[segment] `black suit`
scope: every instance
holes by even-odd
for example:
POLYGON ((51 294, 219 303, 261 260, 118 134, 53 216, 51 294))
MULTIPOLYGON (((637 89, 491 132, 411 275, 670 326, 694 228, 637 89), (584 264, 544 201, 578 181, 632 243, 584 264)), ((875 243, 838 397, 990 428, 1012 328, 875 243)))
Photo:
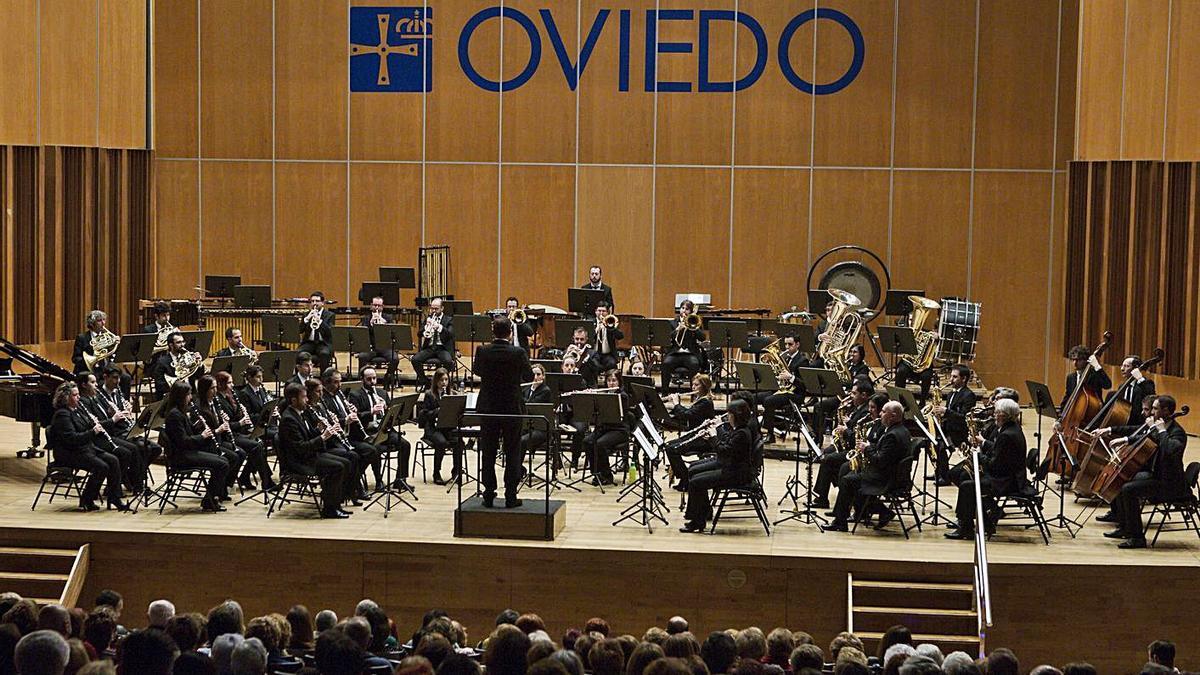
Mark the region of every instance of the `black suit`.
MULTIPOLYGON (((83 356, 85 354, 95 354, 90 344, 94 334, 90 331, 85 331, 77 336, 74 343, 72 356, 73 372, 77 374, 88 371, 83 356)), ((124 394, 128 397, 131 387, 131 377, 123 371, 121 371, 119 385, 124 394)), ((114 362, 110 358, 96 363, 93 372, 97 373, 97 379, 101 378, 103 369, 114 362)))
POLYGON ((1147 397, 1153 397, 1157 394, 1154 382, 1148 379, 1144 379, 1138 382, 1132 382, 1109 393, 1101 416, 1113 405, 1116 399, 1127 401, 1131 406, 1129 418, 1127 424, 1133 426, 1139 426, 1146 420, 1142 414, 1142 401, 1147 397))
MULTIPOLYGON (((369 392, 365 386, 351 392, 348 397, 358 410, 363 430, 372 438, 377 434, 391 400, 382 388, 376 387, 369 392), (370 413, 375 403, 381 401, 384 405, 384 411, 377 414, 370 413)), ((409 443, 401 434, 394 430, 388 430, 382 444, 384 450, 397 453, 399 465, 398 470, 400 480, 408 477, 411 447, 409 443)))
POLYGON ((260 437, 273 444, 277 436, 278 430, 278 424, 270 417, 264 417, 264 411, 268 403, 274 398, 264 386, 255 391, 247 384, 238 391, 238 398, 256 424, 262 426, 264 430, 260 437))
MULTIPOLYGON (((847 451, 840 451, 831 445, 824 452, 819 460, 819 465, 817 477, 814 489, 814 503, 821 505, 828 505, 828 493, 835 481, 843 475, 842 467, 847 466, 847 451)), ((858 426, 864 424, 870 425, 873 421, 869 415, 869 405, 864 403, 850 412, 846 419, 846 428, 840 438, 843 447, 848 449, 853 447, 856 441, 858 426)))
POLYGON ((597 425, 583 440, 584 447, 590 462, 593 474, 598 481, 610 484, 614 483, 610 459, 617 448, 628 442, 633 421, 630 414, 630 402, 628 393, 620 392, 618 396, 623 417, 621 423, 597 425))
POLYGON ((93 431, 93 423, 82 410, 65 407, 55 410, 47 437, 54 464, 83 470, 89 474, 81 499, 82 504, 93 502, 99 494, 102 482, 106 482, 106 496, 111 501, 120 499, 122 494, 122 472, 119 458, 103 449, 108 443, 93 431))
POLYGON ((439 427, 437 423, 440 412, 441 395, 436 395, 431 389, 424 393, 416 414, 417 422, 423 430, 423 440, 434 448, 434 478, 437 483, 442 483, 441 467, 447 450, 452 451, 453 476, 457 476, 461 473, 464 450, 461 437, 456 426, 446 427, 439 427))
POLYGON ((1148 433, 1158 446, 1149 464, 1122 487, 1112 506, 1112 511, 1121 524, 1121 528, 1127 538, 1143 539, 1143 524, 1141 518, 1141 499, 1170 499, 1186 496, 1190 489, 1186 482, 1184 472, 1183 457, 1187 442, 1186 432, 1178 423, 1172 420, 1163 431, 1152 430, 1148 433))
POLYGON ((363 424, 352 420, 349 413, 349 402, 344 393, 339 389, 336 393, 324 392, 322 402, 324 408, 335 416, 350 442, 350 448, 357 456, 357 464, 365 474, 366 467, 370 465, 378 488, 383 482, 381 457, 378 449, 368 441, 363 424))
POLYGON ((607 302, 609 307, 610 312, 615 310, 615 306, 611 287, 601 281, 598 285, 593 285, 590 281, 584 284, 579 288, 591 290, 599 290, 604 293, 603 300, 607 302))
POLYGON ((195 427, 183 411, 174 408, 167 413, 162 432, 167 438, 166 448, 170 465, 180 468, 204 468, 210 470, 210 475, 206 490, 206 499, 213 499, 224 494, 226 490, 226 483, 230 470, 229 462, 218 454, 214 441, 194 432, 195 427))
MULTIPOLYGON (((1026 440, 1020 425, 1015 421, 1009 421, 997 430, 990 439, 985 441, 979 453, 980 473, 980 489, 983 500, 985 518, 993 509, 995 497, 1018 492, 1026 483, 1025 461, 1027 450, 1026 440)), ((961 532, 973 532, 975 513, 974 482, 971 477, 960 483, 955 512, 961 532)), ((985 526, 990 527, 993 523, 988 521, 985 526)))
POLYGON ((306 321, 304 316, 299 318, 301 326, 301 341, 298 350, 311 354, 322 370, 330 365, 333 356, 332 337, 332 328, 335 322, 335 314, 327 309, 322 309, 317 330, 313 331, 310 322, 306 321))
POLYGON ((776 417, 780 409, 790 409, 792 401, 801 406, 806 394, 798 374, 800 369, 810 367, 809 359, 798 351, 792 354, 785 351, 781 355, 788 370, 793 376, 791 392, 759 392, 756 396, 757 401, 763 405, 762 427, 769 436, 773 436, 776 426, 776 417))
POLYGON ((590 357, 580 365, 579 372, 589 383, 594 382, 600 374, 616 368, 617 364, 617 341, 624 337, 623 332, 618 327, 604 330, 605 335, 602 341, 598 332, 596 336, 595 348, 590 352, 590 357))
MULTIPOLYGON (((541 447, 548 439, 547 432, 539 428, 531 428, 522 433, 520 441, 523 452, 527 453, 541 447)), ((530 386, 525 388, 524 399, 525 403, 545 404, 552 403, 552 394, 549 387, 544 383, 537 386, 530 386)))
POLYGON ((835 523, 844 523, 849 519, 852 505, 861 510, 863 499, 859 493, 866 489, 875 494, 881 494, 897 480, 897 467, 900 462, 911 455, 911 437, 908 430, 903 423, 898 423, 886 429, 878 442, 867 448, 864 456, 867 462, 866 466, 859 472, 849 472, 839 480, 839 491, 834 509, 835 523))
POLYGON ((279 459, 281 473, 319 477, 322 488, 321 498, 322 513, 328 515, 336 511, 343 499, 342 488, 347 479, 347 474, 350 470, 350 461, 323 451, 325 442, 301 412, 289 405, 284 408, 280 416, 279 439, 279 459))
POLYGON ((948 394, 945 399, 945 412, 940 422, 944 434, 953 447, 947 449, 941 442, 936 445, 936 456, 935 473, 938 478, 949 479, 949 455, 952 449, 960 446, 967 440, 968 432, 966 417, 975 407, 977 400, 975 393, 965 386, 948 394))
POLYGON ((97 439, 97 447, 116 456, 120 463, 125 484, 129 489, 139 493, 143 490, 146 468, 144 453, 135 443, 124 438, 120 429, 122 425, 111 418, 112 410, 106 399, 96 395, 91 397, 81 396, 79 408, 91 413, 108 433, 108 438, 97 439))
POLYGON ((687 468, 688 480, 688 500, 685 515, 686 524, 694 528, 702 529, 712 516, 709 495, 709 490, 720 487, 733 487, 745 485, 756 479, 757 468, 754 459, 754 434, 748 426, 735 429, 726 424, 719 427, 713 445, 715 457, 698 461, 687 468))
MULTIPOLYGON (((533 376, 528 355, 525 351, 505 340, 496 340, 478 349, 472 363, 472 372, 480 377, 481 383, 475 411, 482 414, 520 415, 525 411, 520 383, 532 380, 533 376)), ((520 420, 497 420, 484 418, 480 424, 481 480, 485 502, 494 499, 497 486, 495 471, 496 454, 502 435, 505 460, 504 484, 506 501, 515 499, 521 478, 522 461, 520 439, 522 425, 520 420)))
POLYGON ((531 318, 513 327, 518 338, 518 343, 520 347, 528 352, 530 348, 530 341, 534 335, 535 331, 531 318))
MULTIPOLYGON (((155 384, 155 392, 160 396, 165 397, 171 386, 166 379, 168 375, 173 377, 177 376, 175 368, 172 353, 169 349, 157 353, 149 363, 147 374, 152 378, 155 384)), ((194 386, 196 381, 207 372, 205 365, 200 365, 189 378, 189 382, 194 386)))
POLYGON ((262 488, 270 488, 274 483, 266 457, 266 451, 264 442, 251 436, 254 430, 253 414, 246 408, 245 413, 250 416, 250 421, 243 424, 243 409, 235 402, 231 402, 219 393, 215 400, 216 404, 230 421, 232 436, 232 442, 246 457, 239 478, 240 483, 245 489, 253 486, 250 476, 252 472, 258 474, 262 488))
MULTIPOLYGON (((1084 387, 1099 396, 1112 386, 1112 380, 1104 369, 1095 370, 1089 365, 1085 365, 1086 375, 1084 382, 1084 387)), ((1075 389, 1079 375, 1078 371, 1073 371, 1067 375, 1066 380, 1065 392, 1063 398, 1060 402, 1059 407, 1063 407, 1075 389)))
MULTIPOLYGON (((395 374, 399 361, 397 353, 391 349, 391 345, 383 340, 385 335, 376 336, 371 321, 372 314, 368 313, 360 319, 358 326, 369 328, 370 348, 366 351, 357 354, 360 372, 370 364, 373 359, 381 359, 387 362, 386 376, 390 378, 395 374)), ((381 317, 386 324, 394 323, 394 317, 385 313, 381 313, 381 317)))
POLYGON ((425 338, 423 333, 425 325, 424 321, 420 327, 420 350, 414 354, 410 360, 416 373, 418 387, 425 388, 429 387, 429 378, 425 375, 423 366, 428 362, 433 361, 445 368, 452 374, 455 369, 455 341, 452 320, 451 316, 442 312, 440 319, 441 331, 434 334, 432 338, 425 338))
POLYGON ((679 332, 680 319, 676 318, 671 321, 671 344, 664 354, 661 366, 661 386, 663 393, 668 390, 672 376, 683 373, 689 380, 702 369, 700 356, 701 350, 700 343, 704 338, 703 329, 692 330, 685 328, 679 332))
MULTIPOLYGON (((214 451, 225 459, 229 465, 230 470, 226 480, 227 487, 233 487, 240 474, 242 467, 248 464, 249 453, 236 443, 236 435, 231 431, 222 433, 213 438, 214 451)), ((215 430, 222 424, 217 411, 223 412, 214 402, 213 406, 198 404, 196 410, 205 421, 209 428, 215 430)))

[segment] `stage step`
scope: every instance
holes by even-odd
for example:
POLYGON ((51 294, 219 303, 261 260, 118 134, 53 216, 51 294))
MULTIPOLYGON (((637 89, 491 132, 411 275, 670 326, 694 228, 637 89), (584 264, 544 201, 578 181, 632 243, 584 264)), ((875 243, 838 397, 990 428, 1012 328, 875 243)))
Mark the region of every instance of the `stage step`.
POLYGON ((936 582, 865 580, 856 579, 852 581, 855 604, 863 606, 890 607, 918 607, 934 609, 954 609, 971 608, 973 599, 973 588, 971 584, 936 582))
POLYGON ((77 550, 71 549, 61 549, 0 547, 0 572, 34 572, 68 574, 76 558, 77 550))
POLYGON ((68 607, 74 605, 87 573, 89 558, 89 548, 86 544, 78 549, 67 549, 0 546, 0 591, 12 591, 39 604, 64 602, 68 607))
MULTIPOLYGON (((956 650, 965 650, 964 647, 978 645, 980 639, 975 635, 957 635, 923 634, 914 632, 912 636, 914 643, 930 643, 937 644, 945 654, 956 650)), ((855 632, 856 636, 862 640, 867 648, 868 653, 874 653, 877 642, 883 638, 884 632, 855 632)))
POLYGON ((935 643, 946 652, 953 650, 977 648, 979 644, 974 605, 974 587, 970 583, 918 580, 877 580, 855 579, 851 575, 850 580, 851 629, 863 641, 869 652, 874 650, 885 633, 892 626, 903 625, 912 632, 914 641, 935 643))

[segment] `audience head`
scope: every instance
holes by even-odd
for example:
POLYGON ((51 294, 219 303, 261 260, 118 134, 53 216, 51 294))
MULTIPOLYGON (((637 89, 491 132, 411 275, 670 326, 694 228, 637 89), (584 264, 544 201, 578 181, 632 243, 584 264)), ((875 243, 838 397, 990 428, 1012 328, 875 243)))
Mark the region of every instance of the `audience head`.
POLYGON ((481 669, 478 663, 473 659, 466 655, 454 653, 447 657, 437 669, 437 675, 481 675, 481 669))
POLYGON ((535 661, 532 660, 526 675, 571 675, 570 671, 559 661, 550 657, 550 653, 535 661))
POLYGON ((20 639, 15 648, 14 657, 16 672, 22 675, 62 675, 69 660, 69 647, 67 641, 59 632, 52 630, 34 630, 20 639))
POLYGON ((206 628, 209 645, 214 644, 215 639, 222 635, 232 633, 241 634, 244 629, 244 615, 240 604, 233 600, 226 600, 211 609, 208 614, 206 628))
POLYGON ((866 665, 855 660, 845 659, 847 660, 839 660, 836 664, 833 670, 834 675, 871 675, 871 669, 866 665))
POLYGON ((380 652, 384 650, 388 639, 391 635, 390 623, 387 616, 381 608, 375 607, 366 611, 362 618, 368 622, 371 632, 371 639, 368 647, 368 651, 373 652, 380 652))
POLYGON ((681 616, 673 616, 668 621, 666 625, 666 633, 672 635, 688 631, 689 626, 687 620, 681 616))
POLYGON ((680 634, 670 635, 665 639, 661 645, 665 656, 670 657, 686 659, 699 653, 689 634, 687 633, 678 633, 680 634))
POLYGON ((204 617, 197 613, 189 613, 172 617, 168 622, 164 630, 175 642, 181 652, 190 652, 201 646, 204 638, 206 625, 204 617))
POLYGON ((428 659, 435 670, 440 666, 442 660, 453 652, 453 647, 449 641, 443 634, 435 632, 426 632, 415 647, 414 653, 428 659))
POLYGON ((123 598, 121 594, 113 590, 105 589, 99 592, 94 602, 94 607, 106 606, 112 608, 115 614, 118 620, 123 609, 123 598))
POLYGON ((397 668, 395 675, 434 675, 434 670, 431 663, 425 657, 415 655, 403 658, 397 668))
MULTIPOLYGON (((1168 668, 1174 668, 1176 652, 1176 648, 1174 643, 1166 640, 1156 640, 1148 645, 1148 658, 1150 662, 1164 666, 1168 668)), ((1161 399, 1166 397, 1158 397, 1161 399)))
POLYGON ((526 656, 531 645, 528 635, 520 629, 512 626, 503 625, 497 627, 491 635, 486 649, 482 657, 482 661, 489 675, 524 675, 527 665, 526 656))
POLYGON ((38 609, 36 603, 27 599, 20 599, 0 618, 0 622, 14 624, 22 635, 27 635, 37 629, 37 619, 38 609))
POLYGON ((798 645, 791 653, 788 660, 793 672, 797 673, 806 668, 811 668, 819 671, 823 668, 824 662, 824 655, 820 647, 810 643, 798 645))
POLYGON ((360 616, 356 616, 349 619, 343 624, 342 629, 348 637, 354 640, 365 651, 369 647, 371 639, 371 629, 369 624, 366 619, 360 616))
POLYGON ((508 624, 515 625, 520 615, 514 609, 505 609, 496 616, 495 625, 498 626, 508 624))
POLYGON ((795 644, 792 632, 788 629, 779 627, 773 630, 766 636, 766 662, 785 667, 795 644))
POLYGON ((1077 662, 1075 663, 1069 663, 1064 666, 1062 670, 1063 675, 1098 675, 1098 671, 1092 664, 1084 662, 1077 662))
POLYGON ((254 637, 248 637, 233 649, 230 658, 230 670, 233 675, 265 675, 268 657, 268 651, 264 644, 254 637))
POLYGON ((643 675, 692 675, 691 667, 684 659, 669 657, 665 657, 652 662, 643 670, 643 675))
POLYGON ((895 625, 887 629, 880 641, 876 655, 886 662, 885 655, 886 650, 896 644, 901 644, 912 645, 912 637, 911 632, 907 627, 900 625, 895 625))
POLYGON ((361 648, 355 641, 340 630, 330 629, 322 632, 316 640, 315 653, 316 666, 322 675, 360 675, 364 668, 365 657, 361 648))
POLYGON ((932 658, 914 653, 906 658, 899 667, 898 672, 901 675, 941 675, 942 671, 938 665, 932 658))
POLYGON ((134 631, 121 642, 121 653, 119 669, 120 675, 170 675, 174 661, 179 654, 178 646, 163 631, 154 629, 134 631))
MULTIPOLYGON (((546 658, 559 649, 552 641, 546 640, 536 640, 531 637, 531 645, 526 655, 526 661, 530 664, 534 664, 541 660, 546 658)), ((540 633, 536 631, 533 635, 540 633)))
POLYGON ((322 633, 336 626, 338 619, 337 615, 331 610, 326 609, 319 612, 315 618, 315 628, 318 633, 322 633))
POLYGON ((593 675, 621 675, 625 665, 624 653, 618 641, 612 638, 607 638, 596 642, 589 651, 588 660, 593 675))
POLYGON ((897 675, 901 666, 906 660, 909 657, 916 654, 915 650, 910 644, 902 643, 896 643, 889 647, 883 654, 882 659, 885 675, 897 675))
POLYGON ((583 664, 585 670, 591 670, 587 660, 591 648, 596 641, 591 634, 583 633, 576 640, 572 649, 580 658, 583 664))
POLYGON ((835 662, 852 661, 866 666, 869 662, 867 657, 863 651, 859 648, 848 645, 840 650, 835 662))
POLYGON ((269 654, 280 649, 282 637, 278 626, 271 618, 261 615, 250 620, 245 629, 245 638, 256 638, 269 654))
POLYGON ((38 613, 36 627, 40 630, 53 630, 68 639, 71 635, 71 619, 69 611, 61 605, 55 604, 50 604, 42 607, 38 613))
POLYGON ((665 657, 662 649, 659 645, 648 642, 641 642, 634 650, 627 661, 625 671, 625 675, 642 675, 645 667, 655 660, 665 657))
POLYGON ((943 671, 948 675, 958 675, 965 672, 965 668, 969 666, 974 666, 974 661, 969 655, 962 651, 955 651, 946 655, 942 664, 943 671))
POLYGON ((98 654, 108 649, 116 635, 117 629, 116 615, 110 606, 98 605, 86 618, 83 625, 83 639, 92 645, 98 654))
POLYGON ((194 652, 182 652, 173 664, 172 675, 217 675, 216 665, 209 656, 192 651, 194 652))
POLYGON ((166 627, 167 623, 175 614, 175 607, 170 601, 163 599, 159 599, 150 603, 147 612, 148 624, 150 627, 162 629, 166 627))
POLYGON ((669 633, 661 628, 655 627, 651 627, 644 633, 642 640, 644 642, 649 642, 661 646, 669 636, 669 633))
POLYGON ((728 673, 737 659, 737 647, 734 638, 724 632, 711 632, 702 645, 700 655, 712 674, 728 673))
POLYGON ((554 652, 547 658, 561 665, 568 675, 584 675, 585 670, 583 662, 579 655, 576 651, 562 649, 554 652))
POLYGON ((228 632, 220 635, 210 642, 210 654, 219 672, 223 674, 230 672, 232 655, 235 648, 243 642, 245 638, 240 633, 228 632))
POLYGON ((761 629, 755 627, 751 627, 740 631, 736 639, 737 654, 740 659, 751 659, 761 662, 764 658, 766 654, 767 646, 766 638, 761 629))
POLYGON ((986 660, 986 672, 990 675, 1019 675, 1020 671, 1019 663, 1015 654, 1010 650, 1006 648, 997 648, 990 653, 986 660))
POLYGON ((830 659, 836 662, 838 658, 840 650, 844 647, 848 646, 853 647, 860 651, 863 651, 863 644, 861 640, 851 633, 843 631, 831 641, 829 648, 830 655, 830 659))
POLYGON ((1045 664, 1037 666, 1030 671, 1029 675, 1063 675, 1063 671, 1051 665, 1045 664))
POLYGON ((609 625, 605 619, 598 617, 592 617, 586 622, 584 632, 589 633, 598 633, 607 638, 610 630, 609 625))
POLYGON ((513 623, 519 629, 527 635, 537 630, 545 630, 545 623, 539 615, 531 613, 527 613, 519 616, 513 623))
POLYGON ((297 604, 291 607, 286 615, 286 619, 291 631, 291 637, 287 648, 305 649, 311 648, 313 643, 313 627, 311 615, 306 606, 297 604))

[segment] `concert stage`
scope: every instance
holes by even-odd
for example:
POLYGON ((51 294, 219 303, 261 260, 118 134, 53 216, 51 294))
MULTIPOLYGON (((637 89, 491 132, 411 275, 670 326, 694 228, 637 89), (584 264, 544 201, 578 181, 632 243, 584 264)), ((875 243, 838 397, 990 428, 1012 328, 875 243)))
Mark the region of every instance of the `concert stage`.
MULTIPOLYGON (((822 533, 814 526, 784 522, 766 537, 756 521, 722 523, 714 536, 680 533, 679 494, 667 488, 670 526, 657 525, 652 533, 634 524, 611 525, 628 502, 616 503, 617 490, 580 485, 582 491, 560 490, 552 498, 566 501, 564 529, 552 542, 453 538, 454 495, 416 476, 417 512, 401 507, 385 519, 377 507, 346 520, 319 520, 311 507, 291 505, 269 519, 262 504, 243 504, 220 514, 200 513, 198 503, 185 499, 180 510, 85 514, 60 501, 29 511, 45 462, 13 457, 27 439, 27 427, 3 420, 0 431, 0 545, 91 545, 92 559, 83 599, 108 586, 126 594, 125 624, 141 626, 145 604, 158 597, 171 598, 181 610, 205 610, 226 596, 242 600, 249 617, 302 602, 314 611, 327 606, 345 615, 362 596, 382 602, 404 633, 415 628, 424 610, 441 606, 466 625, 473 641, 485 636, 497 611, 506 607, 541 614, 554 637, 594 615, 606 617, 616 632, 638 634, 677 613, 687 617, 698 634, 733 626, 786 627, 811 633, 822 646, 847 626, 847 572, 855 579, 971 582, 973 546, 943 539, 944 527, 926 527, 906 542, 894 525, 882 533, 863 528, 856 534, 822 533)), ((1105 672, 1123 672, 1140 666, 1147 642, 1161 636, 1177 641, 1182 657, 1200 652, 1191 606, 1200 578, 1200 541, 1188 533, 1164 534, 1155 549, 1124 552, 1102 536, 1103 525, 1091 521, 1074 540, 1058 529, 1047 547, 1035 532, 1006 526, 988 543, 995 624, 986 644, 1015 648, 1025 664, 1089 659, 1105 672)), ((766 483, 773 520, 781 517, 776 504, 793 469, 791 462, 767 460, 766 483)), ((1057 501, 1047 501, 1047 517, 1057 514, 1057 501)), ((1068 502, 1067 512, 1075 516, 1081 508, 1068 502)), ((1200 451, 1190 450, 1186 460, 1200 459, 1200 451)), ((942 493, 953 504, 953 488, 942 493)))

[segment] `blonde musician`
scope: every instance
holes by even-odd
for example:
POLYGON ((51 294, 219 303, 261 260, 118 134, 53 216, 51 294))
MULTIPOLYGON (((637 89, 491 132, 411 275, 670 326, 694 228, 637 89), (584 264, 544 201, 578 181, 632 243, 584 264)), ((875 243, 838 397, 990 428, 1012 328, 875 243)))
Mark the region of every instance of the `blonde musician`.
POLYGON ((374 327, 383 324, 394 324, 394 317, 384 312, 384 301, 382 297, 374 296, 371 300, 368 312, 360 319, 359 326, 368 327, 370 338, 370 347, 367 351, 361 352, 357 355, 360 372, 369 366, 373 361, 378 360, 386 362, 387 366, 386 376, 389 381, 393 378, 399 363, 399 359, 396 353, 387 342, 383 333, 377 336, 374 327))
MULTIPOLYGON (((378 372, 369 367, 362 370, 361 377, 361 387, 351 392, 347 397, 358 411, 362 426, 367 435, 374 437, 379 431, 391 401, 386 391, 378 385, 378 372)), ((396 453, 398 474, 392 485, 393 489, 414 491, 413 486, 408 483, 410 450, 410 444, 397 430, 388 430, 381 449, 396 453)))
POLYGON ((331 363, 333 355, 332 336, 332 330, 335 320, 335 316, 333 312, 325 308, 326 302, 325 295, 320 291, 315 291, 309 295, 310 308, 307 314, 300 318, 300 324, 301 342, 298 349, 313 356, 320 369, 325 369, 331 363))
POLYGON ((228 421, 233 444, 247 456, 237 481, 243 490, 254 490, 254 485, 251 474, 257 473, 263 490, 274 490, 275 484, 266 457, 265 445, 262 441, 251 436, 256 426, 251 414, 238 398, 234 389, 232 375, 224 370, 214 374, 217 394, 214 400, 216 408, 220 410, 221 418, 228 421))
POLYGON ((582 365, 580 371, 589 384, 595 383, 600 374, 616 368, 617 362, 617 341, 625 337, 614 317, 617 315, 610 314, 609 304, 605 301, 600 301, 595 307, 595 317, 596 321, 594 329, 595 341, 592 355, 582 365))
MULTIPOLYGON (((533 337, 535 331, 531 320, 528 316, 525 321, 518 323, 513 323, 519 346, 527 352, 530 350, 530 342, 533 337)), ((505 308, 511 320, 514 312, 521 307, 517 297, 511 296, 506 299, 505 308)))
POLYGON ((411 361, 416 374, 418 389, 428 389, 430 382, 424 371, 425 363, 435 362, 449 373, 455 370, 455 347, 452 318, 443 312, 443 302, 441 298, 430 300, 429 311, 421 330, 420 341, 420 349, 412 356, 411 361))
MULTIPOLYGON (((698 428, 717 414, 711 396, 711 380, 707 374, 696 374, 691 379, 692 403, 689 407, 682 404, 682 397, 678 394, 669 395, 666 401, 670 416, 681 429, 692 430, 698 428)), ((704 439, 698 437, 689 443, 677 443, 673 441, 668 444, 666 453, 674 475, 680 478, 680 482, 674 488, 680 491, 687 491, 687 464, 683 457, 700 453, 708 446, 704 439)))
POLYGON ((695 304, 690 300, 685 300, 680 303, 677 318, 672 320, 671 346, 664 352, 661 368, 661 389, 664 394, 668 393, 672 377, 681 373, 690 379, 701 370, 701 350, 700 343, 705 337, 699 322, 688 317, 695 314, 695 304))

